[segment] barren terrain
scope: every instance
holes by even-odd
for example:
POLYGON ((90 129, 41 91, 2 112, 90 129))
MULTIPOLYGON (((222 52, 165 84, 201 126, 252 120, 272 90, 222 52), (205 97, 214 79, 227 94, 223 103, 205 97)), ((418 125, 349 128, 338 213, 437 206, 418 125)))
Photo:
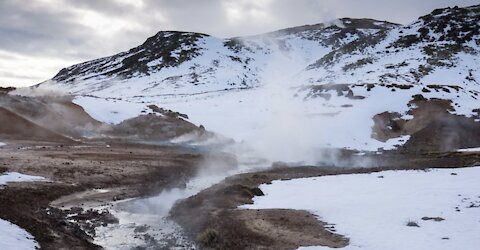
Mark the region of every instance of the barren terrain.
MULTIPOLYGON (((10 184, 0 190, 0 217, 16 224, 30 232, 44 249, 95 249, 100 247, 91 243, 91 238, 81 230, 78 225, 67 220, 68 211, 63 211, 53 206, 66 206, 79 208, 89 202, 100 204, 116 200, 155 194, 166 188, 182 186, 195 172, 197 167, 207 156, 179 147, 168 147, 150 146, 135 144, 112 144, 107 146, 105 143, 71 144, 45 143, 28 141, 7 141, 8 145, 1 148, 0 161, 2 172, 18 172, 47 177, 49 182, 20 183, 10 184), (104 189, 109 190, 99 195, 95 190, 104 189), (68 197, 51 204, 54 200, 67 196, 68 197), (85 191, 91 191, 82 195, 70 195, 81 193, 85 191)), ((94 213, 89 214, 85 212, 88 219, 93 220, 97 219, 102 220, 102 216, 94 213)), ((225 157, 227 163, 231 159, 226 156, 220 155, 218 157, 225 157)))

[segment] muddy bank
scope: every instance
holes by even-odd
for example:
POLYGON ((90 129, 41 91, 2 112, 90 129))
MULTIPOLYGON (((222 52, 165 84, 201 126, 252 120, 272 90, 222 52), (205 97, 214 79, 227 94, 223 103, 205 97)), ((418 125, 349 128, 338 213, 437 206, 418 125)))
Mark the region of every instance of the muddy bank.
POLYGON ((36 241, 39 242, 42 249, 101 249, 101 247, 95 245, 90 242, 91 238, 77 225, 67 221, 65 215, 61 210, 49 207, 49 202, 59 197, 81 189, 81 188, 49 183, 47 184, 33 184, 11 185, 1 190, 0 195, 0 214, 2 219, 7 220, 23 228, 34 236, 36 241))
POLYGON ((10 221, 25 229, 33 235, 43 249, 96 249, 100 247, 91 243, 91 237, 85 233, 88 229, 72 221, 98 221, 93 226, 108 222, 116 222, 107 214, 100 214, 90 211, 82 211, 77 208, 89 202, 109 202, 121 199, 154 195, 167 188, 181 187, 197 172, 203 161, 213 158, 219 161, 224 160, 232 164, 232 158, 224 154, 203 154, 181 147, 126 144, 108 144, 103 143, 87 144, 65 144, 22 141, 6 141, 7 145, 1 148, 0 161, 1 170, 47 177, 51 182, 29 183, 13 183, 0 190, 0 218, 10 221), (65 211, 58 208, 72 208, 65 211), (71 217, 73 213, 77 217, 71 217))
POLYGON ((439 99, 435 98, 428 99, 419 94, 413 96, 408 105, 411 109, 406 113, 412 117, 411 119, 402 118, 402 114, 395 112, 385 112, 378 114, 373 117, 372 138, 384 142, 390 139, 405 135, 411 135, 410 139, 398 149, 403 151, 410 152, 446 151, 461 148, 474 148, 480 146, 480 125, 477 114, 470 117, 455 114, 455 103, 450 100, 439 99))
POLYGON ((252 173, 241 174, 227 178, 222 182, 207 189, 190 198, 178 202, 171 211, 171 217, 184 228, 188 235, 205 249, 295 249, 301 246, 315 246, 342 247, 348 245, 348 239, 335 233, 335 225, 328 225, 320 221, 313 215, 306 211, 282 210, 245 210, 235 209, 240 205, 253 203, 252 197, 264 195, 258 187, 262 184, 269 183, 274 180, 321 176, 330 175, 376 172, 386 170, 417 169, 472 166, 480 163, 480 154, 452 152, 448 153, 431 153, 426 154, 415 154, 385 153, 381 155, 358 156, 359 159, 367 157, 374 167, 364 168, 316 167, 290 167, 279 164, 275 165, 269 170, 252 173))

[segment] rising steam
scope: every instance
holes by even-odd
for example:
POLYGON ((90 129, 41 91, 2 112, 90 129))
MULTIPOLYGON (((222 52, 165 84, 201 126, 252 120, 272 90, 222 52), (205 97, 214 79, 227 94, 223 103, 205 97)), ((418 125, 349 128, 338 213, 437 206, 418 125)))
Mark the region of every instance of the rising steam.
POLYGON ((9 93, 9 94, 14 95, 26 96, 33 97, 64 97, 68 95, 65 91, 58 87, 58 83, 52 80, 48 80, 38 85, 36 85, 31 87, 27 87, 19 88, 9 93))
POLYGON ((263 82, 264 91, 258 91, 256 97, 261 104, 259 108, 264 109, 263 116, 251 118, 258 120, 259 126, 255 134, 255 140, 249 142, 258 153, 271 161, 300 162, 314 163, 319 160, 317 156, 317 150, 318 140, 321 130, 310 121, 309 116, 302 104, 303 99, 295 95, 295 89, 291 86, 297 86, 304 81, 297 79, 297 74, 303 70, 305 66, 305 62, 292 51, 283 51, 279 45, 278 49, 272 52, 272 56, 266 68, 264 68, 261 78, 263 82))

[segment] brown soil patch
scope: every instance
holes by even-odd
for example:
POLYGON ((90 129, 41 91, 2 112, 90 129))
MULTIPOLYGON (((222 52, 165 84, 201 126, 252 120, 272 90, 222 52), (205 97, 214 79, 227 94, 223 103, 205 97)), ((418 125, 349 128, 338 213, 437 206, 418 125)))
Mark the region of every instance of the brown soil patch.
POLYGON ((372 128, 372 138, 383 141, 403 135, 411 135, 410 140, 401 147, 401 151, 422 151, 426 152, 431 151, 447 151, 461 148, 476 147, 480 146, 480 122, 475 122, 474 118, 468 118, 464 116, 456 115, 449 113, 449 111, 454 111, 451 101, 447 100, 435 99, 426 100, 422 95, 415 95, 408 105, 414 107, 407 113, 413 115, 413 119, 409 120, 402 119, 399 113, 384 112, 373 116, 374 125, 372 128))
POLYGON ((274 209, 268 209, 266 210, 238 210, 232 211, 239 219, 244 221, 247 228, 262 235, 276 239, 270 246, 270 249, 293 249, 299 246, 307 246, 311 245, 326 246, 337 248, 348 246, 348 240, 341 236, 328 231, 325 228, 326 224, 320 221, 313 215, 306 211, 274 209))
POLYGON ((85 134, 90 134, 94 131, 99 130, 102 124, 91 117, 83 110, 83 108, 71 102, 73 97, 65 96, 24 97, 23 96, 7 95, 2 95, 0 98, 0 105, 14 113, 44 128, 55 132, 61 134, 73 137, 80 138, 85 134))
POLYGON ((0 137, 8 139, 21 139, 53 141, 62 142, 73 142, 72 140, 65 137, 57 133, 42 127, 0 106, 0 121, 3 121, 0 127, 0 137))
MULTIPOLYGON (((0 191, 0 218, 10 221, 25 229, 33 235, 43 249, 98 249, 98 246, 91 243, 91 239, 78 225, 68 221, 66 216, 68 211, 63 211, 55 207, 82 205, 91 202, 109 202, 120 199, 153 195, 157 194, 166 188, 185 186, 187 180, 197 172, 199 167, 206 158, 215 157, 220 161, 224 159, 230 163, 231 159, 228 155, 220 154, 209 156, 197 153, 178 147, 165 147, 131 144, 113 144, 109 147, 99 144, 68 145, 62 144, 33 142, 7 141, 7 145, 1 148, 0 161, 3 170, 14 171, 22 173, 47 177, 51 182, 28 183, 12 183, 0 191), (100 195, 87 195, 93 189, 105 189, 109 191, 100 195)), ((100 215, 87 211, 81 215, 84 220, 93 220, 100 215)), ((103 214, 104 219, 112 219, 103 214)))

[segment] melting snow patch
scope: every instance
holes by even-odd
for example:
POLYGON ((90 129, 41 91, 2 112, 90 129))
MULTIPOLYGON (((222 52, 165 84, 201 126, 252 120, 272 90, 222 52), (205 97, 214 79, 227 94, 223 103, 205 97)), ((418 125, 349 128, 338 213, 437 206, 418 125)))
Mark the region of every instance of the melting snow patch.
POLYGON ((385 146, 382 148, 385 150, 391 150, 395 149, 399 146, 402 145, 410 139, 410 135, 404 135, 406 136, 397 137, 399 138, 394 138, 390 139, 385 142, 385 146))
POLYGON ((39 176, 34 176, 22 174, 15 172, 10 172, 2 175, 0 175, 0 186, 5 185, 8 183, 13 182, 24 182, 39 181, 43 181, 47 180, 43 177, 39 176))
POLYGON ((38 243, 34 239, 34 237, 23 229, 14 224, 11 223, 5 220, 0 219, 0 249, 16 249, 20 250, 33 249, 38 249, 39 247, 38 243))
MULTIPOLYGON (((480 246, 480 191, 478 181, 480 177, 480 167, 456 169, 434 169, 426 171, 386 171, 378 173, 342 175, 297 179, 285 181, 275 181, 270 185, 259 186, 266 196, 254 198, 254 204, 241 206, 241 208, 258 209, 298 209, 307 210, 319 216, 320 220, 336 225, 336 232, 350 238, 350 245, 343 249, 367 249, 372 250, 392 249, 454 249, 475 250, 480 246), (414 221, 419 227, 409 227, 406 223, 414 221)), ((329 249, 326 247, 306 247, 300 249, 329 249)))
POLYGON ((466 148, 464 149, 458 149, 457 152, 480 152, 480 148, 466 148))

